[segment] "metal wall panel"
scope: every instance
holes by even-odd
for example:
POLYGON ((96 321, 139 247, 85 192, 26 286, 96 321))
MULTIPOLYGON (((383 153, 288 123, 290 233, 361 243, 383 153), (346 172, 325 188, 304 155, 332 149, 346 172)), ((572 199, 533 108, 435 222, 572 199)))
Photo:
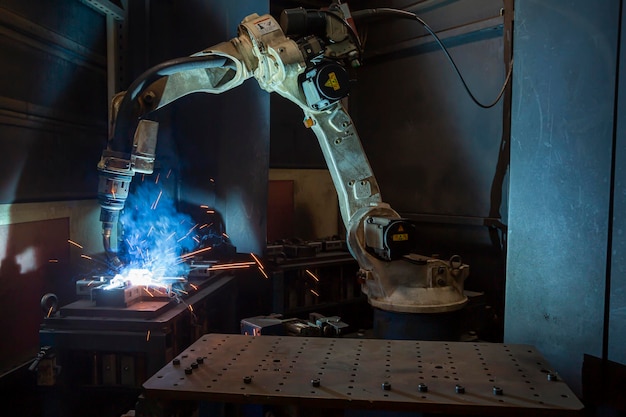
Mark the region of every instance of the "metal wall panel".
POLYGON ((106 93, 106 29, 104 17, 84 4, 74 0, 61 0, 57 2, 37 1, 28 2, 3 0, 0 4, 0 54, 2 61, 0 68, 0 151, 8 162, 0 169, 3 185, 0 195, 0 203, 88 198, 95 196, 97 187, 95 167, 100 150, 106 139, 108 99, 106 93))
POLYGON ((508 248, 505 327, 505 342, 533 344, 541 351, 570 386, 579 394, 581 386, 580 373, 584 354, 600 356, 602 348, 605 283, 607 263, 611 162, 619 0, 592 3, 582 0, 564 2, 532 0, 517 0, 515 6, 514 55, 515 59, 513 85, 508 248))

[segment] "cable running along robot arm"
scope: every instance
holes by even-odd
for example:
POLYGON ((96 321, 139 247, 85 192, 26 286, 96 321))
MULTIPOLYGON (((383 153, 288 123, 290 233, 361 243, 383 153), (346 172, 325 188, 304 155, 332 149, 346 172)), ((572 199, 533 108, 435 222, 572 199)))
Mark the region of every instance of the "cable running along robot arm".
POLYGON ((190 93, 201 92, 218 94, 236 87, 253 76, 263 90, 280 94, 303 109, 305 125, 313 130, 318 140, 338 195, 341 214, 346 229, 349 250, 359 264, 363 292, 367 294, 370 304, 381 309, 400 312, 442 312, 456 310, 464 306, 467 300, 463 293, 463 283, 470 269, 458 259, 445 261, 409 253, 413 242, 413 226, 404 220, 387 204, 382 201, 380 190, 351 119, 340 100, 348 95, 348 68, 360 66, 361 47, 347 5, 339 4, 323 10, 290 9, 283 11, 279 22, 269 15, 250 15, 240 23, 237 37, 187 57, 165 62, 146 71, 124 92, 120 93, 112 100, 109 141, 98 164, 100 176, 98 193, 105 250, 117 259, 110 246, 111 232, 125 203, 134 173, 151 173, 154 165, 158 124, 143 118, 148 114, 190 93))

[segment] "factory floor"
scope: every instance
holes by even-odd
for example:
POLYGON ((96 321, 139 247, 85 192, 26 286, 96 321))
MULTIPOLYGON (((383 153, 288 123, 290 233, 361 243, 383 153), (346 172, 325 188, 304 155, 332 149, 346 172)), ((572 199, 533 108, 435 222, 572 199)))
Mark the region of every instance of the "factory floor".
POLYGON ((71 391, 62 387, 46 387, 38 386, 35 374, 28 370, 28 366, 23 366, 8 375, 0 379, 0 401, 3 405, 0 409, 0 415, 5 416, 44 417, 119 417, 129 410, 134 409, 137 399, 141 393, 141 389, 115 388, 104 389, 88 388, 71 391))

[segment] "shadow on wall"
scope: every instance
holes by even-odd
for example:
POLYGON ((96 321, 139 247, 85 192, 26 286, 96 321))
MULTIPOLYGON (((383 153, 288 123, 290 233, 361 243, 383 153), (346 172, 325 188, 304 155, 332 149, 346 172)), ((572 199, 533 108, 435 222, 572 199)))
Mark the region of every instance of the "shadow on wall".
POLYGON ((47 312, 42 311, 40 303, 43 294, 54 292, 60 300, 68 300, 72 295, 72 277, 68 276, 70 259, 69 236, 69 218, 37 221, 0 226, 0 255, 2 259, 0 265, 0 326, 5 337, 4 342, 0 344, 0 375, 35 357, 39 349, 39 326, 47 312))

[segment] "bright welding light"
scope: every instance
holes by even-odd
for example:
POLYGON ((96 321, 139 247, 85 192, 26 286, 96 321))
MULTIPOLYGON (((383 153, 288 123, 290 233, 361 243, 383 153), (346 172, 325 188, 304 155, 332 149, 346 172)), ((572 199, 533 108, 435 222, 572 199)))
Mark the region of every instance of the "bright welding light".
POLYGON ((152 285, 156 283, 153 273, 150 270, 141 268, 135 269, 130 269, 125 279, 133 285, 141 285, 148 286, 152 285))
POLYGON ((150 285, 159 284, 159 279, 165 276, 184 276, 188 271, 188 267, 184 262, 180 262, 182 253, 192 251, 199 243, 193 239, 193 232, 198 226, 189 215, 179 212, 172 196, 168 193, 166 188, 162 188, 159 184, 165 185, 164 176, 160 176, 158 180, 141 183, 130 193, 124 210, 120 218, 122 224, 124 238, 120 253, 120 258, 128 267, 128 271, 116 271, 125 275, 126 280, 138 281, 137 285, 150 285))
POLYGON ((160 278, 155 278, 153 272, 147 269, 139 268, 133 268, 128 270, 126 274, 116 274, 109 284, 102 288, 107 290, 111 289, 124 287, 128 285, 136 286, 155 287, 168 287, 161 280, 160 278))

